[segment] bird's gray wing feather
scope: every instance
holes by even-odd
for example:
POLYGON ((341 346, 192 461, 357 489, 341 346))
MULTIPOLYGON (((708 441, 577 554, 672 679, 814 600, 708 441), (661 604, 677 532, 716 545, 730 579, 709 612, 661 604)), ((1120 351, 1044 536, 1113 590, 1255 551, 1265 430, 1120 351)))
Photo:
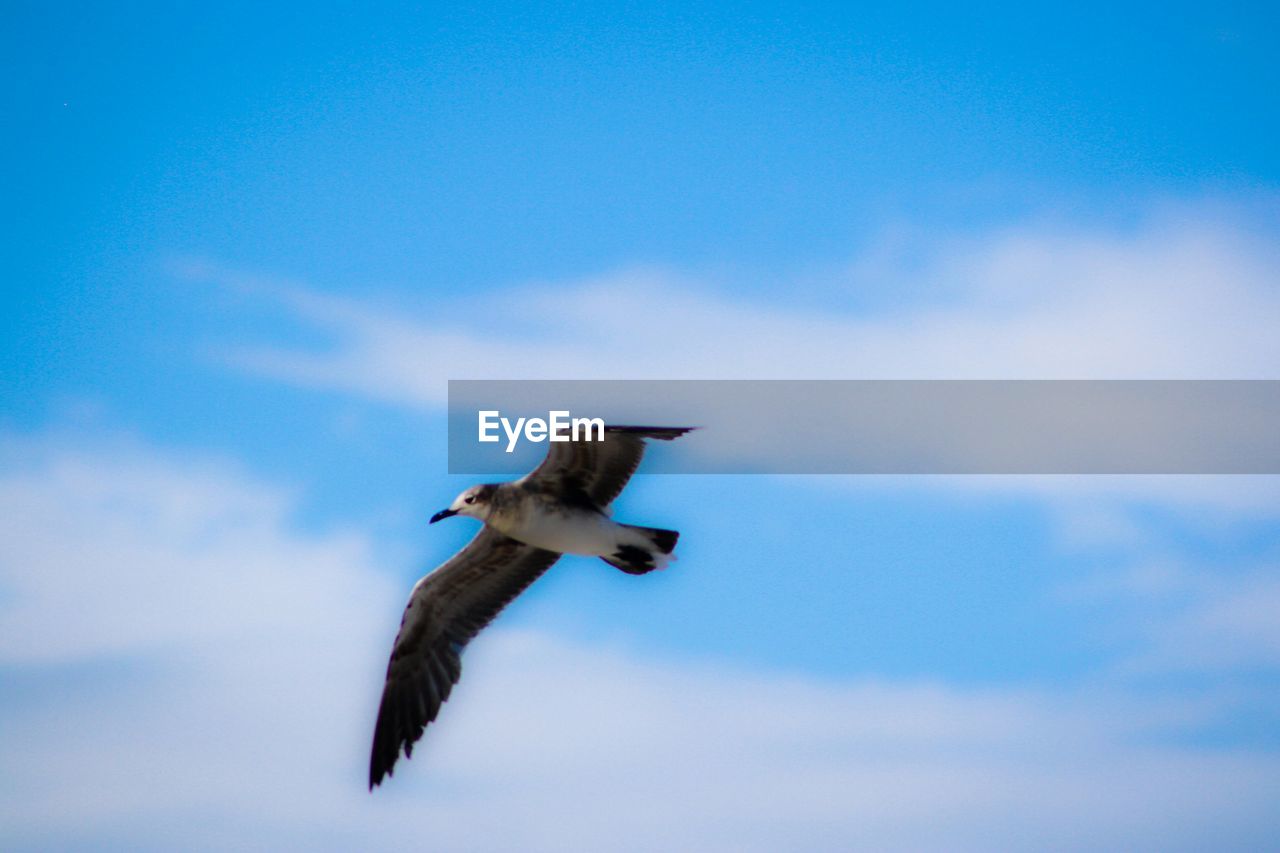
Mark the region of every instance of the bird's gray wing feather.
POLYGON ((690 431, 693 427, 606 426, 603 441, 586 441, 550 442, 547 456, 538 468, 518 482, 528 487, 545 489, 570 500, 585 500, 597 507, 606 507, 618 496, 638 467, 645 450, 645 439, 672 440, 690 431))
POLYGON ((460 552, 416 584, 410 596, 392 652, 377 719, 371 753, 369 783, 371 789, 391 773, 402 749, 407 758, 429 722, 433 721, 461 674, 460 652, 506 605, 544 573, 561 555, 520 543, 486 527, 460 552))

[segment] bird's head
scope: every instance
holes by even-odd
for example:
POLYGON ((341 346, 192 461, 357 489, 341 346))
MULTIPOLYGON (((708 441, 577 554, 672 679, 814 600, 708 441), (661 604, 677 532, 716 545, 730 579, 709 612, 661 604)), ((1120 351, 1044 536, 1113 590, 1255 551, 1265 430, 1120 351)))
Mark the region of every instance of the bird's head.
POLYGON ((497 486, 493 484, 484 484, 471 487, 462 492, 448 508, 437 513, 429 520, 433 523, 455 515, 469 516, 483 521, 487 520, 492 506, 491 500, 497 486))

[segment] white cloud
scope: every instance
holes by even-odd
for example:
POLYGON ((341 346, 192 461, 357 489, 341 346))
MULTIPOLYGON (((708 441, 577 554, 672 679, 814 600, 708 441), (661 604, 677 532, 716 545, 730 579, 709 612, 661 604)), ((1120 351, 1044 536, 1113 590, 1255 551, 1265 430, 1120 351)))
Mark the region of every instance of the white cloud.
POLYGON ((280 300, 300 322, 332 333, 330 348, 239 347, 228 356, 243 369, 293 382, 345 391, 417 407, 440 405, 448 378, 1276 378, 1280 375, 1280 295, 1276 242, 1215 211, 1187 209, 1154 217, 1129 233, 1118 234, 1059 227, 1026 227, 911 246, 915 252, 867 253, 873 263, 854 263, 848 278, 829 284, 832 305, 872 275, 882 287, 910 281, 919 300, 872 312, 826 311, 790 307, 784 281, 773 298, 741 298, 729 286, 653 269, 630 269, 583 282, 512 289, 469 301, 467 313, 441 309, 411 314, 293 285, 267 284, 202 266, 187 275, 223 281, 280 300))
MULTIPOLYGON (((481 706, 441 739, 438 772, 484 787, 476 811, 487 809, 504 788, 529 811, 514 824, 552 848, 563 845, 564 825, 571 826, 579 846, 590 849, 776 849, 780 846, 981 849, 1191 846, 1217 829, 1232 837, 1265 809, 1265 797, 1236 788, 1228 772, 1261 784, 1278 770, 1255 756, 1150 745, 1205 713, 1202 708, 1012 690, 964 690, 929 684, 823 685, 800 679, 736 675, 717 670, 640 664, 623 655, 568 649, 551 641, 509 636, 491 645, 483 660, 494 677, 479 680, 468 701, 481 706), (575 802, 574 819, 550 831, 535 820, 541 810, 558 811, 566 794, 575 802)), ((441 808, 441 824, 453 815, 441 808)))
POLYGON ((311 614, 332 606, 335 598, 369 598, 369 585, 361 570, 371 564, 368 545, 355 535, 332 534, 311 539, 286 537, 289 493, 248 480, 229 463, 180 463, 123 441, 99 450, 49 449, 41 441, 6 439, 3 456, 11 462, 0 485, 0 549, 6 569, 3 583, 10 597, 0 629, 0 664, 60 663, 92 655, 130 654, 279 630, 282 619, 300 626, 316 624, 311 614))
POLYGON ((1274 521, 1280 514, 1280 477, 1273 475, 976 475, 968 476, 871 476, 851 478, 814 477, 813 484, 839 490, 854 487, 884 491, 944 492, 958 500, 976 502, 1019 499, 1031 496, 1054 514, 1060 544, 1070 548, 1122 544, 1139 545, 1151 543, 1152 530, 1136 516, 1154 511, 1168 514, 1198 529, 1218 532, 1225 536, 1247 525, 1274 521))
POLYGON ((859 847, 882 849, 1255 848, 1280 830, 1273 808, 1280 761, 1273 753, 1187 745, 1188 736, 1229 708, 1099 690, 979 689, 932 683, 828 683, 780 674, 745 674, 709 664, 645 661, 623 648, 578 648, 541 632, 490 631, 468 653, 464 681, 413 760, 373 796, 363 790, 365 752, 381 671, 406 585, 377 570, 370 545, 359 535, 304 532, 292 522, 292 496, 224 463, 194 462, 135 445, 89 448, 10 438, 0 467, 0 622, 6 689, 0 834, 5 846, 115 846, 164 848, 433 846, 444 849, 753 849, 859 847))
POLYGON ((1197 566, 1175 556, 1140 559, 1126 568, 1112 567, 1060 588, 1060 597, 1067 603, 1108 605, 1119 602, 1126 610, 1129 633, 1136 634, 1136 650, 1121 661, 1118 668, 1128 674, 1183 672, 1219 674, 1253 670, 1274 671, 1280 667, 1280 606, 1280 572, 1272 560, 1257 565, 1219 567, 1197 566))

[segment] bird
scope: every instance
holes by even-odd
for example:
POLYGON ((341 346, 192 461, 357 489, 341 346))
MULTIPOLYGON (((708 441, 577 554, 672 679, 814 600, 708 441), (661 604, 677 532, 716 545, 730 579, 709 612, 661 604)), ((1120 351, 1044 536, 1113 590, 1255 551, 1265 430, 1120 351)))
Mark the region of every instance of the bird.
POLYGON ((695 427, 605 426, 602 438, 553 441, 541 464, 518 481, 471 486, 429 520, 432 524, 453 516, 466 516, 483 521, 483 528, 458 553, 414 584, 390 657, 374 731, 369 770, 370 792, 392 774, 402 751, 407 760, 428 724, 434 721, 461 675, 461 651, 509 603, 566 554, 595 556, 631 575, 643 575, 673 560, 678 531, 621 524, 610 518, 610 507, 639 466, 648 439, 672 441, 695 427))

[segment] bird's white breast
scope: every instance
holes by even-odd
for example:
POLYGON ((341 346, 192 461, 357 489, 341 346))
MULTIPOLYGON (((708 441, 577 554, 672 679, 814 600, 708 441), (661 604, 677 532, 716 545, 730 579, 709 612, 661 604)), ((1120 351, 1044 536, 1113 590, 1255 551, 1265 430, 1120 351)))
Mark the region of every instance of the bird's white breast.
POLYGON ((582 510, 561 511, 535 504, 517 520, 507 524, 491 522, 500 532, 533 546, 562 553, 590 556, 612 555, 617 549, 619 538, 619 526, 607 517, 599 513, 582 510))

